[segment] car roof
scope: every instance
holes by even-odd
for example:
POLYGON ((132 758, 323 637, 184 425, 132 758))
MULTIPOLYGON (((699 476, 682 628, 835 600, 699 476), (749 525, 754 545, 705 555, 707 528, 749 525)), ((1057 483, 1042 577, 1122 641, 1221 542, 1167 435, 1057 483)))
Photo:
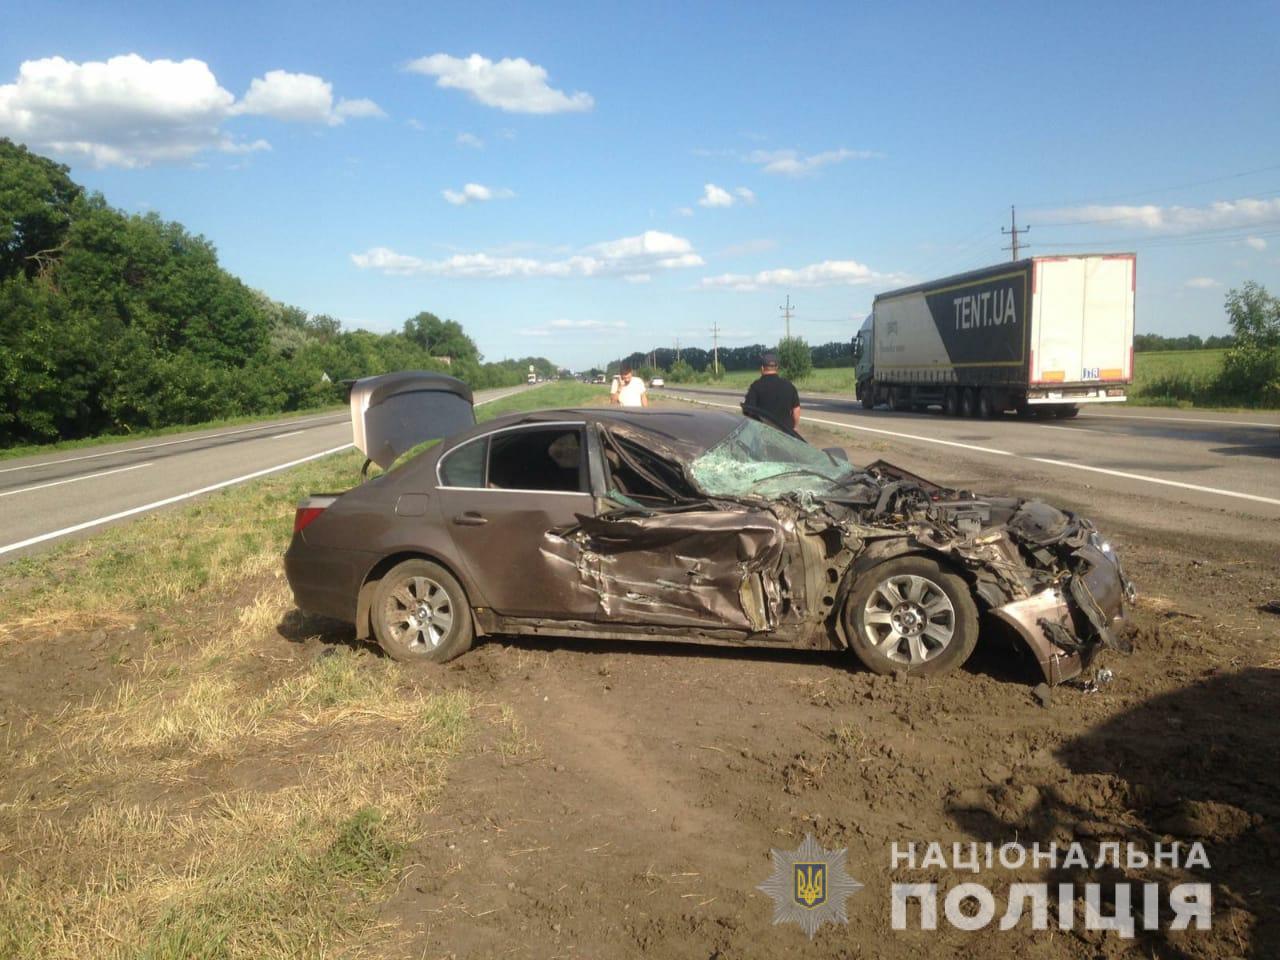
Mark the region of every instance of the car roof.
POLYGON ((450 439, 450 446, 491 431, 518 425, 581 420, 632 435, 643 443, 646 436, 659 447, 673 448, 668 451, 689 458, 698 456, 719 442, 740 425, 743 419, 741 414, 724 411, 594 407, 590 408, 565 408, 510 414, 479 424, 450 439))

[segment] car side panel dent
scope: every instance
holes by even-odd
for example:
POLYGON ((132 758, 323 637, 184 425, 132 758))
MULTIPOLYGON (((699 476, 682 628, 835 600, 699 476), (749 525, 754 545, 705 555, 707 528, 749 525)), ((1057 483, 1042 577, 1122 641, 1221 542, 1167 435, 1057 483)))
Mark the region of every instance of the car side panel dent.
POLYGON ((776 517, 765 511, 725 511, 710 507, 704 510, 674 510, 669 512, 607 514, 600 517, 579 516, 577 526, 548 533, 540 547, 543 555, 596 594, 599 619, 628 623, 659 623, 667 626, 716 627, 763 633, 776 627, 781 607, 780 589, 786 533, 776 517))

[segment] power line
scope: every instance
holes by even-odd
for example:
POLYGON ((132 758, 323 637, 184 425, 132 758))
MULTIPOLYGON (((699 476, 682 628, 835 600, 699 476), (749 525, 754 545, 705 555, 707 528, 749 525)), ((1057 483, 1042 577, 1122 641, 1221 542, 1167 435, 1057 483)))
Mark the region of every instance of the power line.
POLYGON ((1090 200, 1075 199, 1042 204, 1047 207, 1085 205, 1170 192, 1238 179, 1262 173, 1280 170, 1280 163, 1267 166, 1220 176, 1168 186, 1117 194, 1090 200))
POLYGON ((790 331, 790 324, 793 310, 788 293, 785 306, 780 306, 779 309, 782 313, 785 321, 786 339, 790 340, 791 336, 790 331))
POLYGON ((1011 205, 1011 227, 1007 230, 1001 228, 1002 235, 1007 235, 1011 237, 1011 242, 1010 246, 1001 248, 1011 250, 1012 254, 1012 261, 1016 262, 1019 258, 1019 234, 1026 234, 1031 228, 1030 226, 1020 229, 1017 227, 1016 218, 1016 211, 1015 207, 1011 205))

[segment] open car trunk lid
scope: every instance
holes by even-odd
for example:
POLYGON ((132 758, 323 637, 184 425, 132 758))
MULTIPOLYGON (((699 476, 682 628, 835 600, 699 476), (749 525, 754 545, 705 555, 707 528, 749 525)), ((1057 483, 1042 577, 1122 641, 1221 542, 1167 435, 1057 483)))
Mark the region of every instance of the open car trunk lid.
POLYGON ((464 382, 443 374, 424 371, 401 371, 357 380, 351 386, 350 403, 354 445, 372 462, 386 471, 403 453, 426 441, 445 438, 473 425, 475 421, 472 391, 464 382))

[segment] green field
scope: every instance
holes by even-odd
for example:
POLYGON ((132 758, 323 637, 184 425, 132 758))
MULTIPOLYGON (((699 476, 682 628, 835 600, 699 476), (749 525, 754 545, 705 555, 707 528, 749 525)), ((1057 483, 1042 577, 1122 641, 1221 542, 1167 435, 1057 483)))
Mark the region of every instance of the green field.
MULTIPOLYGON (((1139 352, 1134 355, 1135 375, 1131 402, 1139 404, 1156 404, 1189 403, 1183 397, 1190 395, 1207 395, 1211 381, 1221 368, 1226 349, 1202 349, 1196 350, 1139 352)), ((840 394, 853 397, 856 378, 852 367, 815 369, 795 384, 805 392, 840 394)), ((760 374, 755 370, 726 372, 717 384, 727 388, 744 390, 760 374)))

